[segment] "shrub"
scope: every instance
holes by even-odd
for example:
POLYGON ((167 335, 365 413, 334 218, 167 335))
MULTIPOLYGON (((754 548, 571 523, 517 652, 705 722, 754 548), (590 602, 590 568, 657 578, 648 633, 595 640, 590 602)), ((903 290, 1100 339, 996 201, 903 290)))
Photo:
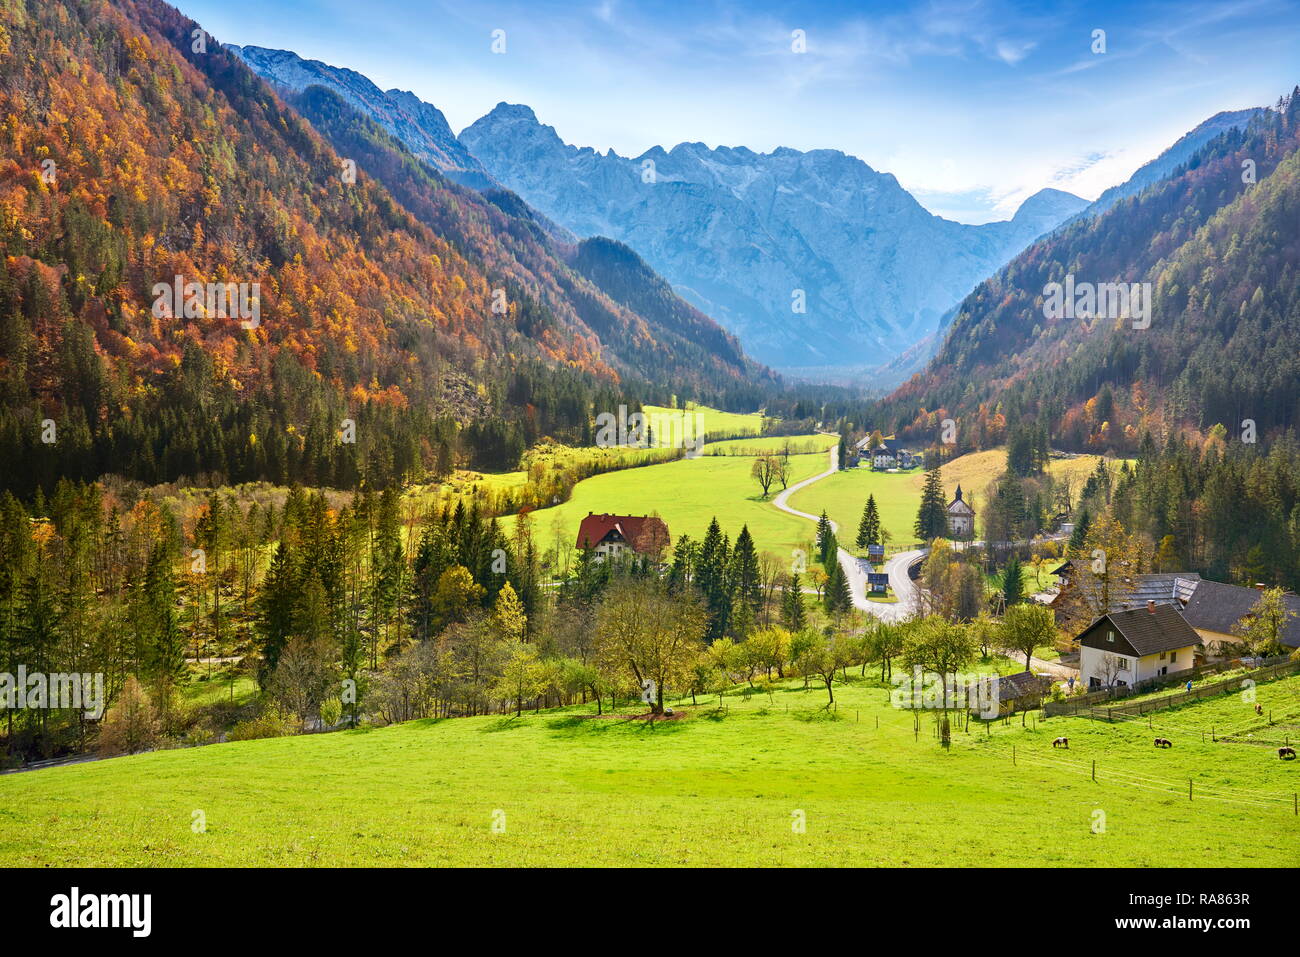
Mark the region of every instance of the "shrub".
POLYGON ((287 736, 293 734, 297 729, 299 723, 296 718, 288 714, 277 704, 272 702, 256 717, 237 723, 226 736, 228 741, 238 741, 287 736))
POLYGON ((106 755, 130 754, 151 749, 157 745, 160 731, 159 721, 148 694, 132 675, 127 680, 116 702, 110 707, 101 723, 98 744, 99 751, 106 755))

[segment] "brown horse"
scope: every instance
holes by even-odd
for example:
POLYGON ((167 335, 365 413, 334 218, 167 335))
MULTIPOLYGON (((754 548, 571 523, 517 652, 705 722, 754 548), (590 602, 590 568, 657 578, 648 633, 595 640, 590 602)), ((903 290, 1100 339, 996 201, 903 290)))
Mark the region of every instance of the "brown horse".
POLYGON ((1154 746, 1160 748, 1168 748, 1172 747, 1172 742, 1168 739, 1158 737, 1154 739, 1154 746))
POLYGON ((1069 749, 1068 737, 1059 737, 1054 739, 1052 743, 1053 748, 1062 747, 1069 749))
POLYGON ((1289 746, 1278 747, 1278 755, 1281 760, 1290 760, 1296 758, 1296 752, 1294 748, 1289 746))

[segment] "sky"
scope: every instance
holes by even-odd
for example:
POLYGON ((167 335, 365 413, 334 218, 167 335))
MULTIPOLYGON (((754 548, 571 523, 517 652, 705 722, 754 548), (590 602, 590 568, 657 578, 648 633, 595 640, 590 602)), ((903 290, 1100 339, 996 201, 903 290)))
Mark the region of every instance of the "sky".
POLYGON ((685 141, 752 148, 839 149, 894 177, 932 212, 963 223, 1007 219, 1026 197, 1047 186, 1093 199, 1217 111, 1270 105, 1300 82, 1300 0, 1178 0, 1166 2, 1017 3, 1000 0, 787 3, 770 0, 659 2, 620 0, 170 0, 222 42, 279 48, 363 73, 383 89, 402 88, 439 107, 457 133, 502 101, 526 104, 566 142, 632 156, 685 141))

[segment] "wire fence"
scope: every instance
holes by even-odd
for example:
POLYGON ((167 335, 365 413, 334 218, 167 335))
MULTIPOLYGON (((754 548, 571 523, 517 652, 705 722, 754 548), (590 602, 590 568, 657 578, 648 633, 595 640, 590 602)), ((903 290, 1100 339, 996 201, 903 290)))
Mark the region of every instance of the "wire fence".
MULTIPOLYGON (((1275 811, 1300 818, 1300 791, 1284 794, 1262 789, 1210 783, 1190 777, 1184 780, 1174 780, 1127 767, 1118 761, 1081 760, 1065 756, 1054 750, 1048 754, 1005 741, 1005 737, 995 734, 995 728, 1018 724, 1036 731, 1039 723, 1032 713, 1021 714, 1019 723, 1013 715, 986 721, 972 720, 967 712, 949 711, 951 737, 986 737, 1001 742, 1002 754, 1012 765, 1038 767, 1069 775, 1087 777, 1098 784, 1125 787, 1185 797, 1192 802, 1206 800, 1225 804, 1275 811)), ((921 709, 913 710, 912 730, 908 731, 880 721, 880 714, 868 712, 865 722, 872 731, 884 737, 902 741, 941 740, 939 721, 925 722, 922 715, 944 713, 921 709)), ((864 723, 862 708, 839 709, 838 702, 815 708, 801 708, 765 701, 754 710, 805 716, 830 713, 841 719, 860 724, 864 723)), ((1125 720, 1141 720, 1140 716, 1129 716, 1125 720)), ((758 694, 735 697, 760 698, 758 694)), ((1046 746, 1048 742, 1042 739, 1038 744, 1046 746)))

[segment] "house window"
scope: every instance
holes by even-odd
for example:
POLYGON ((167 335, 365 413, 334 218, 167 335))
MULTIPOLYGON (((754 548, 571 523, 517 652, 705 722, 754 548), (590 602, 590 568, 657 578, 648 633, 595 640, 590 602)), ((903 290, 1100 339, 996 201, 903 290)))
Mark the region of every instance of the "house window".
POLYGON ((1112 631, 1107 633, 1107 641, 1113 643, 1115 639, 1114 632, 1112 631))
POLYGON ((1121 659, 1118 661, 1117 670, 1120 671, 1129 671, 1129 661, 1126 659, 1121 659))
POLYGON ((1176 662, 1177 658, 1177 653, 1177 651, 1170 652, 1170 657, 1169 659, 1171 663, 1176 662))
POLYGON ((1162 651, 1159 657, 1161 661, 1165 661, 1168 652, 1162 651))

